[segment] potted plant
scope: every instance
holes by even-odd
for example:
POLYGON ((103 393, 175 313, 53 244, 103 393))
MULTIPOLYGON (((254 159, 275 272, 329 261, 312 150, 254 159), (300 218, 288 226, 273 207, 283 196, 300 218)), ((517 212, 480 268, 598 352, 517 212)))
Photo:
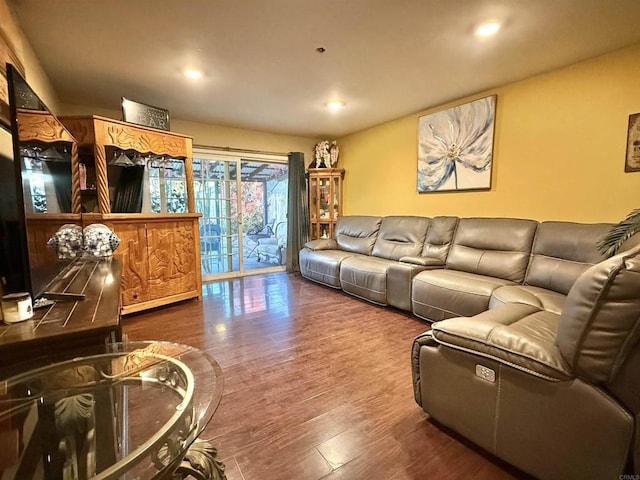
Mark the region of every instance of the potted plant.
POLYGON ((640 232, 640 209, 635 209, 623 220, 612 227, 608 233, 598 242, 597 247, 600 252, 607 256, 612 256, 616 254, 625 242, 637 233, 640 232))

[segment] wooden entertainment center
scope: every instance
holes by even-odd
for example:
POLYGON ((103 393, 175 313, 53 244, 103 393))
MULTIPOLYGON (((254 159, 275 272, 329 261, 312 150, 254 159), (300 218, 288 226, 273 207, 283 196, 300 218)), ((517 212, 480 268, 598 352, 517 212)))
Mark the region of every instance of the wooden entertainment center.
POLYGON ((76 140, 89 176, 95 179, 95 190, 79 190, 84 204, 87 197, 97 194, 97 208, 92 212, 82 214, 82 224, 103 223, 113 230, 122 241, 115 255, 122 261, 122 314, 128 314, 192 298, 201 299, 202 280, 200 266, 199 226, 198 221, 201 215, 195 212, 192 159, 192 138, 188 136, 154 129, 97 116, 75 116, 59 118, 76 140), (144 154, 164 155, 184 161, 188 213, 111 213, 110 182, 108 169, 107 152, 112 148, 144 154))

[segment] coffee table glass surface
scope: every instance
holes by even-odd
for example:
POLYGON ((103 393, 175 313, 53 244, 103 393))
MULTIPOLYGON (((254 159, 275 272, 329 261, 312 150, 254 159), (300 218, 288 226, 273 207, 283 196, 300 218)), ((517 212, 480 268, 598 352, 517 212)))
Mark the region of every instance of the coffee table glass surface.
POLYGON ((209 422, 222 397, 222 374, 219 366, 210 356, 190 346, 158 342, 130 342, 105 345, 76 352, 73 358, 33 368, 0 381, 0 479, 151 479, 164 477, 179 465, 188 449, 209 422))

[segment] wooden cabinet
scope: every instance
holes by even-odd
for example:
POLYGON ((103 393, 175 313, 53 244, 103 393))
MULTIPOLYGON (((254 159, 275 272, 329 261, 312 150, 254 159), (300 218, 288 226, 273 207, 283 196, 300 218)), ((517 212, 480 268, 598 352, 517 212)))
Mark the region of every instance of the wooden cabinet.
POLYGON ((111 192, 114 186, 108 170, 109 154, 116 150, 138 154, 150 154, 175 158, 184 160, 185 179, 187 194, 187 211, 193 213, 195 209, 193 186, 192 147, 192 137, 172 132, 167 132, 98 116, 68 116, 59 119, 75 138, 82 153, 89 149, 89 159, 85 156, 80 169, 84 170, 86 181, 83 181, 81 191, 84 203, 91 203, 91 197, 97 197, 97 203, 92 212, 101 213, 111 213, 111 192))
POLYGON ((192 298, 201 298, 201 279, 198 220, 201 214, 160 214, 140 215, 121 214, 85 215, 85 223, 91 220, 105 224, 117 234, 121 242, 115 253, 122 263, 121 299, 122 303, 122 314, 132 313, 192 298))
POLYGON ((310 239, 329 238, 333 238, 336 223, 338 218, 342 213, 342 199, 343 195, 342 190, 343 180, 345 172, 344 169, 324 168, 317 169, 308 169, 309 202, 310 220, 310 239))
MULTIPOLYGON (((191 298, 201 299, 202 280, 200 266, 199 228, 198 221, 201 214, 195 213, 192 159, 192 138, 185 135, 163 131, 97 116, 61 117, 60 119, 78 142, 81 160, 84 165, 86 180, 82 182, 82 206, 94 204, 89 213, 82 213, 83 224, 103 223, 113 230, 122 241, 115 254, 122 261, 121 301, 123 315, 191 298), (186 192, 186 213, 112 213, 113 172, 125 168, 109 165, 110 157, 125 152, 131 156, 159 156, 184 161, 184 188, 186 192)), ((152 162, 141 163, 148 168, 152 162)))

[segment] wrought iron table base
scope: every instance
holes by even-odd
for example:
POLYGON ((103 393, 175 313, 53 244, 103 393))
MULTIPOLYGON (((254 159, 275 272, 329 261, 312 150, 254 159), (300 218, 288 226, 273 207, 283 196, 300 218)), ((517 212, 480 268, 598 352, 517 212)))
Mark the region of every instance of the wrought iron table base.
POLYGON ((191 477, 197 480, 226 480, 225 469, 223 462, 219 460, 217 449, 209 442, 205 440, 196 439, 185 455, 183 460, 174 473, 174 479, 179 480, 185 479, 191 477))

